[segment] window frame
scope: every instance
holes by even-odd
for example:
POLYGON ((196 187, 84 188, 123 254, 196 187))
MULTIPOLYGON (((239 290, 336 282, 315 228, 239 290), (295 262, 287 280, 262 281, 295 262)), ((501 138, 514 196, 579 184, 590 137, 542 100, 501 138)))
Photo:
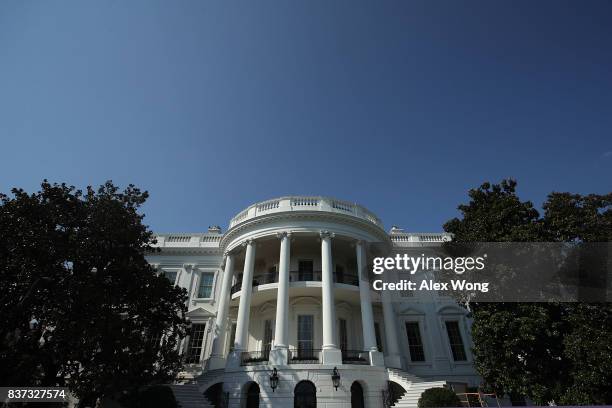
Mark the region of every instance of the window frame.
POLYGON ((198 269, 197 274, 196 284, 194 286, 192 299, 198 301, 213 301, 215 297, 217 278, 220 270, 212 269, 205 269, 201 268, 203 269, 198 269), (212 275, 211 289, 209 297, 200 297, 200 289, 204 274, 212 275))
POLYGON ((452 361, 460 364, 469 362, 469 358, 468 353, 466 346, 465 336, 462 331, 461 324, 461 319, 457 318, 456 319, 448 318, 443 321, 444 325, 443 327, 446 334, 446 338, 448 347, 452 361), (461 346, 464 359, 456 360, 454 349, 453 351, 453 346, 457 346, 457 344, 451 342, 451 336, 448 329, 448 323, 452 323, 456 324, 457 333, 461 342, 461 346))
POLYGON ((205 351, 205 345, 209 322, 194 322, 192 325, 192 332, 189 336, 188 341, 186 345, 185 360, 185 364, 188 365, 200 364, 203 358, 203 354, 205 351), (198 347, 192 344, 194 331, 193 330, 193 326, 203 326, 201 331, 202 337, 198 347), (196 349, 199 348, 199 353, 197 357, 197 361, 192 361, 195 353, 192 353, 192 349, 196 349))
POLYGON ((174 281, 172 281, 168 279, 174 286, 178 286, 178 282, 180 281, 181 271, 181 269, 179 268, 159 267, 158 272, 159 276, 160 275, 168 273, 176 273, 174 281))
POLYGON ((406 340, 408 344, 408 356, 411 363, 427 363, 427 357, 424 339, 423 326, 422 322, 418 319, 410 319, 404 321, 404 328, 406 336, 406 340), (416 325, 416 329, 418 330, 418 335, 420 343, 419 345, 410 345, 410 337, 408 331, 408 325, 416 325), (411 351, 411 347, 418 347, 420 346, 423 358, 422 360, 416 360, 414 359, 411 351))

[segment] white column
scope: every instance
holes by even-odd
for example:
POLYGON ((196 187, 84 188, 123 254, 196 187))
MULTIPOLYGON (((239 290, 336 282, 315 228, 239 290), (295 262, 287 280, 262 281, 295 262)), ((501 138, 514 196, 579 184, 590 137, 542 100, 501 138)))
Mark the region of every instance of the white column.
POLYGON ((245 261, 243 271, 240 298, 235 337, 235 351, 238 353, 242 351, 247 351, 248 345, 249 313, 250 315, 250 303, 252 291, 252 282, 254 270, 255 258, 255 243, 253 240, 249 240, 243 245, 246 245, 245 261))
POLYGON ((278 274, 278 288, 276 310, 274 349, 270 355, 270 362, 274 365, 286 365, 288 356, 288 327, 289 291, 290 248, 291 233, 287 232, 276 234, 280 240, 280 254, 278 274))
POLYGON ((214 336, 211 354, 207 368, 212 369, 223 368, 225 365, 225 359, 224 350, 227 327, 227 323, 229 308, 231 284, 234 271, 234 255, 227 252, 225 260, 225 266, 221 288, 219 296, 218 306, 213 335, 214 336))
POLYGON ((383 306, 383 313, 385 329, 385 334, 387 346, 387 355, 385 358, 386 365, 390 367, 401 368, 401 359, 399 351, 398 336, 397 331, 395 314, 388 291, 381 291, 382 302, 383 306))
POLYGON ((323 341, 322 348, 323 364, 342 364, 341 352, 335 343, 335 312, 334 291, 333 274, 332 251, 332 245, 331 240, 335 235, 327 231, 321 231, 320 235, 321 239, 322 280, 322 311, 323 341))
POLYGON ((365 242, 359 240, 356 244, 356 254, 359 283, 361 312, 363 333, 363 338, 364 350, 370 353, 370 364, 380 366, 385 364, 381 354, 378 350, 375 333, 370 287, 368 276, 365 247, 365 242))

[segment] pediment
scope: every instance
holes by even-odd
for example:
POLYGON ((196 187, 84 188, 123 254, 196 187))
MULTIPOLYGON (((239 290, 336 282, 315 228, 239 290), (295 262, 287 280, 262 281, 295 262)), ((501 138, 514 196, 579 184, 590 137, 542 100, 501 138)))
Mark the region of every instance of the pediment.
POLYGON ((204 317, 205 318, 210 317, 214 317, 215 315, 216 314, 212 313, 205 309, 201 307, 187 311, 186 316, 190 318, 194 318, 196 317, 200 318, 204 317))

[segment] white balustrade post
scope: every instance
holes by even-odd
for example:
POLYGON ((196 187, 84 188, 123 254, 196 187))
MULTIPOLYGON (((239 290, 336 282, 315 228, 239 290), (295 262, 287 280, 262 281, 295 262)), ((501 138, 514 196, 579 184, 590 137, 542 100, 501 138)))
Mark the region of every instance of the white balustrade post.
POLYGON ((274 349, 271 352, 269 360, 272 365, 286 365, 288 360, 288 328, 289 290, 290 247, 291 233, 287 232, 277 234, 280 240, 280 254, 278 276, 278 288, 276 310, 274 349))
POLYGON ((332 251, 332 244, 331 240, 335 235, 327 231, 320 231, 321 243, 322 275, 322 315, 323 337, 322 354, 323 364, 342 364, 342 356, 340 351, 334 341, 335 335, 335 312, 334 291, 333 274, 332 251))
POLYGON ((214 327, 212 351, 207 368, 212 370, 213 369, 223 368, 225 365, 225 354, 224 352, 228 318, 231 286, 234 270, 234 255, 227 252, 225 260, 225 266, 219 298, 217 314, 214 327))

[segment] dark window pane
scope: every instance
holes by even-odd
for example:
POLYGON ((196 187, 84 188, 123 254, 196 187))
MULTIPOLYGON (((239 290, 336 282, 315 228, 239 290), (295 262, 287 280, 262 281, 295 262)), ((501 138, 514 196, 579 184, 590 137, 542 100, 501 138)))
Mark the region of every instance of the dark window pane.
POLYGON ((205 324, 193 324, 192 327, 192 331, 190 336, 189 343, 187 351, 187 356, 186 363, 191 364, 198 363, 200 360, 200 356, 202 349, 202 345, 204 337, 205 329, 205 324))
POLYGON ((425 361, 424 349, 421 336, 418 322, 406 322, 406 329, 408 340, 409 345, 409 349, 411 361, 425 361))
POLYGON ((446 321, 445 323, 453 358, 456 361, 466 361, 467 359, 463 342, 459 327, 458 321, 446 321))

